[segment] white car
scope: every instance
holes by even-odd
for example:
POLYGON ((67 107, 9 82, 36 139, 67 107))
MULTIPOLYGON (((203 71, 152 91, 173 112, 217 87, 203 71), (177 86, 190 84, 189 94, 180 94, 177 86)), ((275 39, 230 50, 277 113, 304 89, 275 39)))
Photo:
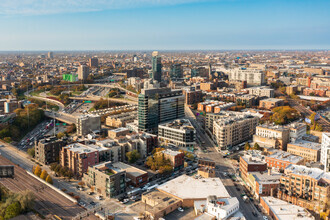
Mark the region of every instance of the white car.
POLYGON ((263 218, 264 220, 268 220, 268 217, 267 216, 263 216, 263 218))
POLYGON ((96 196, 97 201, 98 200, 102 200, 102 196, 96 196))
POLYGON ((180 208, 179 206, 178 211, 183 212, 184 210, 181 206, 180 208))

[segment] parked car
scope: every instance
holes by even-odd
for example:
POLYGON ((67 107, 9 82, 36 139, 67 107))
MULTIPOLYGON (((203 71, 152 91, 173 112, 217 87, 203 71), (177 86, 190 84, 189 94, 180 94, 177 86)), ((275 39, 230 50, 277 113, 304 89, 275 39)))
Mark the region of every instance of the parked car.
POLYGON ((252 213, 256 218, 258 215, 254 210, 252 213))
POLYGON ((263 216, 263 218, 264 220, 268 220, 268 217, 267 216, 263 216))
POLYGON ((184 210, 181 206, 180 208, 179 206, 178 211, 183 212, 184 210))

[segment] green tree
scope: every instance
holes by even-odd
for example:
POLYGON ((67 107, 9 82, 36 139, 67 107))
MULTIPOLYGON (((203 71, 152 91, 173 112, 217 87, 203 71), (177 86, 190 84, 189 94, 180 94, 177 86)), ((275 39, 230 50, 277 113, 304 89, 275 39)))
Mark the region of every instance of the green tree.
POLYGON ((50 175, 48 175, 45 180, 47 183, 52 184, 53 184, 53 181, 50 175))
POLYGON ((40 176, 41 179, 46 180, 46 179, 48 175, 47 171, 45 170, 43 170, 40 176))
POLYGON ((31 147, 33 148, 29 148, 27 151, 28 155, 30 155, 33 159, 35 156, 35 147, 31 147))
POLYGON ((132 150, 134 151, 128 152, 126 153, 127 159, 128 157, 128 162, 131 163, 135 163, 141 156, 138 152, 137 150, 132 150))
POLYGON ((15 202, 14 202, 8 206, 7 207, 6 209, 4 218, 6 219, 10 219, 15 217, 19 215, 21 212, 21 206, 19 202, 17 201, 15 202))
POLYGON ((40 166, 38 164, 35 168, 34 173, 36 176, 40 177, 40 176, 42 172, 42 170, 40 166))

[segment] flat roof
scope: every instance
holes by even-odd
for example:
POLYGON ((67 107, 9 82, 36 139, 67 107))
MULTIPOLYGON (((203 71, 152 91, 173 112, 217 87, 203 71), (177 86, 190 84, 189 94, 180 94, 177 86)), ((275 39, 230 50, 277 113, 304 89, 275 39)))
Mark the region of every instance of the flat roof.
POLYGON ((95 148, 94 148, 87 145, 86 145, 79 143, 73 143, 75 144, 71 144, 65 147, 64 148, 68 149, 73 152, 81 154, 82 153, 87 153, 96 152, 100 150, 95 148))
POLYGON ((320 150, 321 148, 321 144, 313 142, 302 140, 296 140, 296 141, 292 143, 293 142, 288 143, 288 145, 293 145, 305 148, 307 148, 315 150, 320 150))
POLYGON ((318 168, 311 168, 301 165, 297 165, 291 164, 287 167, 286 167, 284 172, 285 174, 289 174, 292 173, 297 175, 308 176, 317 180, 321 179, 321 178, 325 179, 330 180, 330 174, 329 174, 318 168))
POLYGON ((279 160, 285 161, 296 164, 297 163, 305 158, 303 158, 303 157, 292 154, 288 152, 279 150, 275 150, 273 154, 268 156, 267 157, 279 160))
POLYGON ((266 203, 269 208, 277 218, 279 220, 290 220, 294 219, 305 220, 312 220, 314 219, 312 215, 303 208, 299 206, 291 204, 285 201, 272 197, 261 197, 262 200, 266 203))
POLYGON ((265 101, 274 102, 285 101, 282 99, 272 98, 269 98, 265 99, 259 101, 265 101))
POLYGON ((175 151, 170 149, 166 149, 161 152, 169 155, 174 156, 175 156, 183 153, 179 151, 175 151))
POLYGON ((116 168, 118 168, 122 170, 124 170, 131 175, 135 177, 141 176, 142 175, 147 174, 147 172, 130 165, 120 162, 115 162, 117 163, 112 163, 112 166, 116 168))
POLYGON ((230 196, 222 182, 219 178, 208 178, 196 179, 192 177, 186 175, 182 175, 168 182, 157 187, 159 191, 160 190, 166 192, 182 199, 206 199, 210 195, 214 195, 218 198, 229 198, 230 196))

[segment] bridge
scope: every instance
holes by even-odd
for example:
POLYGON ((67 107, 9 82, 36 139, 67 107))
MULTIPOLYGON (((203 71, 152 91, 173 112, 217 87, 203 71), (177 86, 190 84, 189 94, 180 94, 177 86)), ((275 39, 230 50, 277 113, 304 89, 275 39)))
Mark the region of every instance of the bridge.
POLYGON ((97 97, 87 96, 85 97, 69 97, 69 99, 76 100, 83 100, 94 101, 98 101, 101 99, 99 98, 103 98, 103 100, 107 100, 113 102, 125 103, 130 104, 137 104, 137 99, 136 101, 125 99, 110 98, 97 97))
POLYGON ((54 118, 59 121, 70 124, 75 124, 76 122, 76 117, 68 114, 55 112, 51 111, 45 111, 45 116, 49 117, 54 119, 54 118))

